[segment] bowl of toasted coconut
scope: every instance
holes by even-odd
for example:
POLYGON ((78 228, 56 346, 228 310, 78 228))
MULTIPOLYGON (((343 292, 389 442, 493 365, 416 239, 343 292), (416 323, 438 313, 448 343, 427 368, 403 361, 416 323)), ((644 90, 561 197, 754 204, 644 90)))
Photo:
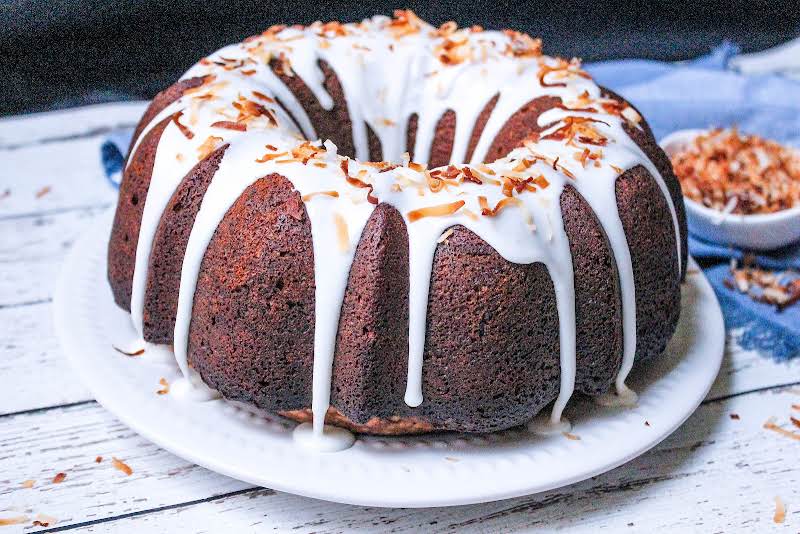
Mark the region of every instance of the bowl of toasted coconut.
POLYGON ((686 206, 690 233, 706 241, 753 250, 773 250, 800 240, 800 150, 754 135, 747 135, 734 128, 705 130, 693 129, 676 131, 662 140, 661 145, 671 160, 674 171, 681 184, 686 206))

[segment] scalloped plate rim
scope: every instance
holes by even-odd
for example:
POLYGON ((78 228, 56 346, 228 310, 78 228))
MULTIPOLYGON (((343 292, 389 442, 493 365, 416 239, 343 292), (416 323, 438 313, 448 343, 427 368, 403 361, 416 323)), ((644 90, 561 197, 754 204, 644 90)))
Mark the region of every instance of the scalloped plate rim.
POLYGON ((264 419, 221 401, 193 403, 155 395, 158 374, 178 377, 175 366, 120 356, 109 346, 117 339, 101 327, 117 334, 131 328, 126 314, 115 307, 105 276, 105 247, 114 209, 109 210, 74 245, 61 270, 54 297, 54 322, 61 344, 76 371, 100 404, 139 434, 176 455, 214 471, 259 486, 313 498, 354 505, 386 507, 426 507, 472 504, 528 495, 566 486, 614 469, 649 450, 671 434, 692 414, 711 388, 723 359, 725 334, 721 311, 710 285, 692 259, 683 293, 693 291, 690 314, 685 295, 678 333, 669 345, 687 344, 686 353, 660 357, 653 367, 668 359, 672 367, 646 380, 637 408, 611 411, 579 401, 581 412, 573 432, 582 438, 578 442, 561 437, 537 438, 515 431, 476 437, 447 434, 400 438, 365 438, 346 452, 317 455, 291 446, 291 432, 264 430, 262 426, 289 427, 289 423, 264 419), (646 409, 666 387, 674 400, 662 425, 654 424, 643 431, 642 416, 656 421, 665 414, 646 409), (636 439, 611 453, 596 440, 607 434, 612 425, 636 439), (702 317, 702 335, 680 336, 686 323, 702 317), (253 456, 257 447, 242 440, 246 437, 267 441, 258 452, 271 452, 272 457, 253 456), (553 467, 553 459, 572 453, 569 466, 553 467), (354 482, 345 486, 338 484, 344 475, 354 482), (508 446, 492 445, 508 438, 508 446))

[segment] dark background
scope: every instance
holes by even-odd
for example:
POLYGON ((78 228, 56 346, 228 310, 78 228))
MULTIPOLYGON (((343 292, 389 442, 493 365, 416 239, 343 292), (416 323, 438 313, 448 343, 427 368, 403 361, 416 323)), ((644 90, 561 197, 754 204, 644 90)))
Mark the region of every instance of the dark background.
POLYGON ((4 81, 0 96, 0 114, 24 113, 105 101, 147 98, 176 79, 199 58, 222 46, 259 32, 274 23, 309 23, 317 19, 353 21, 378 13, 390 14, 395 7, 411 7, 423 18, 435 24, 454 19, 460 26, 480 24, 489 29, 511 27, 543 38, 546 53, 594 60, 624 57, 640 57, 669 60, 686 59, 706 52, 726 38, 733 41, 749 52, 768 48, 800 35, 800 9, 797 1, 731 0, 724 2, 603 2, 595 0, 561 0, 473 2, 329 2, 301 0, 284 4, 247 0, 217 0, 208 2, 140 0, 54 0, 46 3, 29 0, 0 0, 0 56, 4 81))

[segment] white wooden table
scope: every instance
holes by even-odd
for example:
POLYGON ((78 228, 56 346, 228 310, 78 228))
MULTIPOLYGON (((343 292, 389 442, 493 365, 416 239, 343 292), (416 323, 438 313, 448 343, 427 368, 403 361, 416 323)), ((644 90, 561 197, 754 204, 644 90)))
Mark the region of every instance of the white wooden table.
POLYGON ((762 427, 769 418, 790 430, 789 415, 800 417, 800 383, 800 359, 784 365, 730 345, 720 377, 705 402, 679 430, 654 450, 616 470, 575 485, 539 495, 474 506, 421 510, 379 509, 332 504, 255 487, 208 471, 178 458, 143 439, 98 405, 75 377, 59 347, 51 321, 51 296, 60 264, 76 238, 104 211, 113 206, 116 194, 104 180, 98 158, 98 146, 104 134, 114 127, 134 124, 145 107, 143 103, 110 104, 0 120, 0 523, 16 518, 22 523, 0 527, 0 533, 30 531, 238 532, 276 530, 335 532, 350 530, 431 532, 446 531, 513 531, 539 528, 620 531, 638 530, 800 532, 800 442, 762 427), (784 524, 774 522, 776 496, 787 505, 784 524), (130 477, 112 466, 112 456, 124 461, 134 470, 130 477), (52 482, 57 473, 67 474, 62 483, 52 482), (33 526, 36 520, 49 526, 33 526))

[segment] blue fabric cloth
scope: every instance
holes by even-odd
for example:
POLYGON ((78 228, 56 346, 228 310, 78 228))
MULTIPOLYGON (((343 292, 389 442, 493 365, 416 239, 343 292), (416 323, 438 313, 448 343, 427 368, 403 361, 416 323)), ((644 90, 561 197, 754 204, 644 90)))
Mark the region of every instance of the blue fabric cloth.
MULTIPOLYGON (((730 266, 730 258, 735 258, 741 262, 745 255, 743 251, 722 245, 705 242, 690 236, 689 243, 690 253, 697 259, 715 291, 723 311, 727 330, 735 329, 739 334, 738 341, 742 347, 749 350, 754 349, 771 356, 778 361, 786 360, 800 355, 800 304, 796 304, 779 311, 772 305, 755 301, 749 296, 725 286, 725 279, 731 279, 730 266)), ((752 261, 762 268, 779 271, 791 270, 787 273, 787 281, 796 278, 800 268, 800 243, 776 251, 751 255, 752 261)))
MULTIPOLYGON (((800 82, 776 75, 744 76, 729 68, 729 60, 740 51, 736 45, 726 42, 707 55, 686 63, 670 63, 633 59, 592 63, 585 66, 598 83, 615 91, 637 106, 649 123, 658 140, 678 129, 738 125, 741 130, 800 147, 800 82)), ((781 361, 800 355, 800 303, 779 313, 773 306, 753 301, 750 297, 726 288, 723 282, 729 275, 730 258, 743 259, 745 252, 724 245, 709 243, 690 238, 690 252, 699 262, 715 290, 720 302, 728 329, 741 329, 740 342, 746 349, 757 349, 781 361)), ((101 148, 101 159, 109 181, 117 188, 132 130, 116 132, 107 138, 101 148)), ((780 270, 791 269, 800 270, 800 244, 780 251, 756 256, 756 263, 764 268, 780 270)))
MULTIPOLYGON (((637 106, 650 125, 658 140, 679 129, 737 126, 743 131, 756 134, 800 147, 800 82, 776 75, 744 76, 729 68, 729 60, 739 52, 738 46, 725 42, 708 55, 689 62, 678 64, 639 60, 626 60, 595 63, 585 66, 597 82, 615 91, 637 106)), ((723 281, 730 277, 730 258, 742 260, 746 252, 721 244, 709 243, 690 236, 689 250, 701 265, 715 290, 724 313, 727 328, 740 331, 739 343, 746 349, 756 349, 781 361, 800 355, 800 304, 778 312, 774 306, 753 301, 749 296, 727 288, 723 281)), ((755 255, 755 263, 763 268, 782 271, 787 269, 800 270, 800 244, 770 253, 755 255)))
POLYGON ((133 132, 133 129, 120 129, 112 132, 105 138, 101 145, 101 162, 105 176, 110 184, 115 188, 118 188, 121 182, 125 159, 127 154, 133 132))

